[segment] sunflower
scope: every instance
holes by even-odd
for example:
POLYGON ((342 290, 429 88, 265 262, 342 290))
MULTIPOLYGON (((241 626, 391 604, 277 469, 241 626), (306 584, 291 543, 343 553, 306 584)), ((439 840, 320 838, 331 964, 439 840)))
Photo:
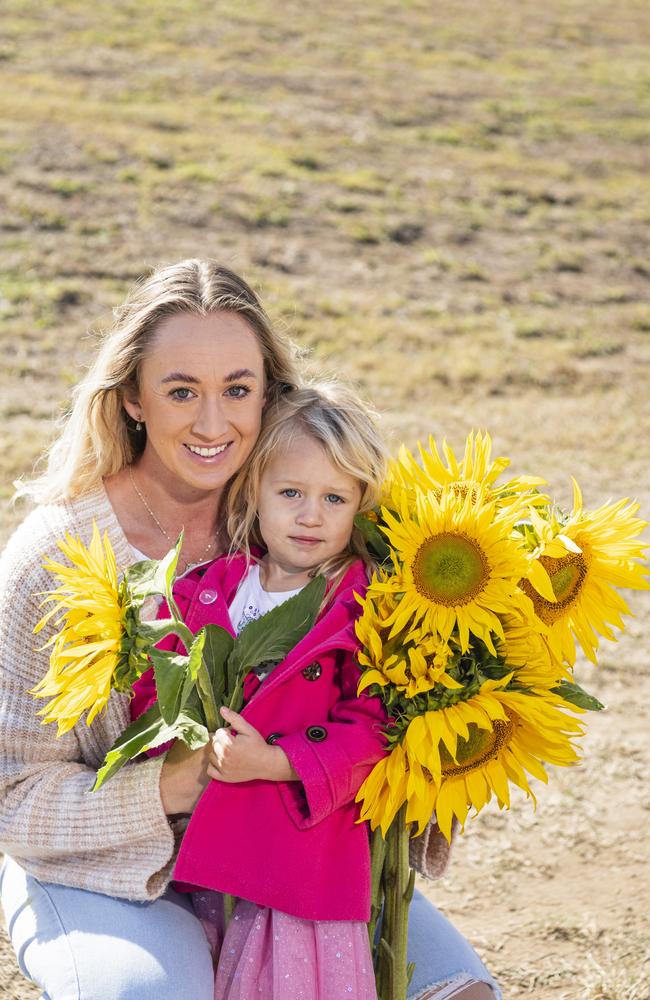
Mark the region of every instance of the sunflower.
POLYGON ((518 683, 534 688, 546 688, 556 685, 563 679, 570 679, 570 670, 554 656, 545 638, 545 628, 540 622, 520 614, 500 615, 504 633, 504 641, 496 640, 497 654, 513 672, 518 683))
POLYGON ((635 516, 640 506, 626 499, 613 503, 606 503, 591 513, 584 511, 579 486, 574 480, 574 508, 564 523, 532 516, 531 520, 539 541, 536 557, 551 582, 553 600, 538 591, 537 581, 532 578, 521 581, 521 587, 533 604, 535 612, 547 629, 547 641, 554 657, 572 665, 576 658, 575 638, 587 657, 595 663, 600 636, 615 640, 614 628, 624 630, 623 614, 631 614, 628 605, 615 588, 649 589, 647 565, 643 563, 646 545, 635 540, 648 524, 635 516))
POLYGON ((409 775, 409 767, 405 752, 400 743, 395 743, 390 752, 378 762, 363 783, 355 799, 362 804, 358 822, 369 820, 373 830, 379 825, 385 836, 399 809, 406 799, 409 775))
MULTIPOLYGON (((49 669, 32 693, 39 697, 52 699, 39 713, 46 723, 57 722, 59 735, 69 731, 86 710, 88 725, 106 705, 113 686, 126 691, 138 673, 133 671, 134 659, 129 640, 129 611, 125 584, 118 582, 116 562, 107 534, 102 539, 97 525, 93 523, 93 534, 89 547, 69 535, 57 545, 72 565, 67 565, 48 559, 43 566, 57 577, 60 585, 48 593, 43 603, 55 602, 55 606, 39 621, 34 630, 37 634, 52 620, 58 629, 43 648, 51 647, 49 669)), ((147 665, 143 660, 140 671, 147 665)))
POLYGON ((463 687, 446 672, 456 657, 456 652, 448 642, 443 642, 436 636, 417 630, 409 635, 401 633, 390 639, 388 628, 381 624, 395 608, 395 602, 391 595, 380 594, 363 599, 364 612, 356 623, 356 634, 362 646, 357 658, 364 671, 358 686, 359 693, 374 683, 384 687, 389 685, 407 698, 411 698, 440 684, 449 689, 459 689, 463 687))
POLYGON ((501 807, 510 807, 509 782, 521 787, 534 801, 527 774, 547 782, 543 762, 563 766, 577 763, 578 756, 570 740, 582 734, 581 722, 566 712, 567 704, 549 691, 542 695, 510 690, 506 686, 511 679, 510 675, 500 681, 486 681, 474 697, 446 708, 416 716, 408 725, 401 745, 395 744, 389 758, 393 759, 388 790, 388 765, 386 760, 380 762, 363 784, 357 797, 363 803, 361 817, 370 820, 371 827, 388 828, 401 804, 407 800, 406 822, 416 822, 418 835, 424 830, 434 810, 440 828, 449 841, 454 815, 463 827, 471 807, 478 813, 495 794, 501 807))
POLYGON ((524 494, 529 503, 535 504, 546 501, 544 497, 537 493, 537 487, 544 484, 544 480, 537 477, 517 477, 499 485, 495 482, 509 465, 511 461, 505 457, 491 458, 492 442, 488 433, 472 432, 467 436, 463 460, 459 462, 450 446, 443 440, 442 448, 446 464, 440 456, 435 440, 430 435, 428 450, 418 443, 420 463, 403 444, 398 453, 398 458, 390 463, 387 494, 396 492, 413 502, 418 491, 425 492, 433 491, 437 497, 445 487, 464 498, 467 493, 483 487, 490 499, 495 500, 498 506, 520 503, 524 494))
POLYGON ((461 653, 468 649, 471 633, 483 641, 494 655, 493 633, 503 640, 503 629, 498 616, 521 604, 518 580, 529 575, 531 562, 523 546, 512 530, 518 514, 508 510, 497 511, 495 502, 488 500, 481 488, 462 497, 445 488, 438 499, 433 493, 418 496, 415 515, 411 516, 405 503, 396 515, 384 508, 386 526, 383 530, 393 550, 394 574, 383 580, 372 580, 368 594, 389 593, 400 598, 384 624, 391 626, 390 637, 394 637, 408 626, 438 635, 446 643, 457 626, 461 653))

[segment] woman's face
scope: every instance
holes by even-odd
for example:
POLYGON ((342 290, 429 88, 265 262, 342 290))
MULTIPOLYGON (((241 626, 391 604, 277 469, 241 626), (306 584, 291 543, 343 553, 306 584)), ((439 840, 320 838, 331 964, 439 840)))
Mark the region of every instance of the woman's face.
POLYGON ((140 367, 138 390, 124 400, 124 407, 132 418, 146 424, 146 446, 140 462, 141 468, 175 491, 182 484, 194 491, 212 491, 221 488, 241 466, 251 450, 259 434, 265 390, 263 357, 255 335, 245 320, 234 312, 215 312, 206 316, 184 313, 165 318, 158 326, 152 344, 140 367))

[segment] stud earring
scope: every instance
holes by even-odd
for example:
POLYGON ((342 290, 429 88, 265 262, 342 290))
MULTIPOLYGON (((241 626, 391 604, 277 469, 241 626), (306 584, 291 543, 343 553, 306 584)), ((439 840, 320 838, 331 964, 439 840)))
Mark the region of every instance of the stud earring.
POLYGON ((137 421, 135 427, 136 431, 139 432, 142 430, 143 424, 139 421, 137 421))

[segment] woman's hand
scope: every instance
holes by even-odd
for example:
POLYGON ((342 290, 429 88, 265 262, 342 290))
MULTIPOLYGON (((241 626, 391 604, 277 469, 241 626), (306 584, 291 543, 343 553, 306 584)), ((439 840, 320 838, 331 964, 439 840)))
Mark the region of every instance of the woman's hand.
POLYGON ((167 816, 191 813, 210 780, 208 773, 208 760, 212 748, 210 742, 198 750, 190 750, 182 741, 177 740, 167 754, 161 770, 160 783, 160 793, 164 810, 167 816))
POLYGON ((223 706, 220 713, 230 725, 230 729, 219 729, 213 736, 207 771, 209 777, 224 782, 235 783, 258 779, 277 781, 300 780, 281 747, 268 745, 258 731, 239 714, 223 706))

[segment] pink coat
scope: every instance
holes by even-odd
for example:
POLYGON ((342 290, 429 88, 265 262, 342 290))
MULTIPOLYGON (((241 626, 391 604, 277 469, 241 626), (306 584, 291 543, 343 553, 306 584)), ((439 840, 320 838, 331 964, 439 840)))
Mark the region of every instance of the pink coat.
MULTIPOLYGON (((367 582, 364 566, 359 561, 348 570, 333 599, 310 632, 259 687, 250 674, 244 691, 248 700, 241 714, 265 737, 283 748, 301 781, 275 782, 260 780, 234 784, 211 781, 194 810, 181 845, 173 876, 182 888, 204 887, 222 891, 307 919, 369 920, 370 909, 370 874, 368 828, 356 822, 360 810, 353 800, 359 787, 384 752, 385 713, 379 698, 356 694, 359 672, 354 622, 362 610, 353 593, 364 594, 367 582)), ((246 570, 242 556, 215 560, 198 580, 193 574, 178 582, 175 594, 183 617, 193 632, 211 621, 232 631, 227 609, 246 570)), ((140 680, 132 708, 134 717, 146 709, 152 698, 152 677, 140 680)))

